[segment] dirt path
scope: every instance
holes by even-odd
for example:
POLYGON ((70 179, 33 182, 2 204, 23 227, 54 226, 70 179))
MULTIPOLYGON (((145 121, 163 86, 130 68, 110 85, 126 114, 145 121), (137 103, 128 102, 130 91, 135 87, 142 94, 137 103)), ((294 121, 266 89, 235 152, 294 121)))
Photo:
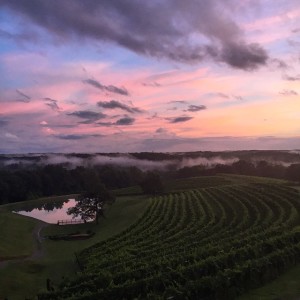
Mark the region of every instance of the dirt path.
POLYGON ((34 240, 34 247, 32 252, 31 255, 23 257, 18 257, 18 258, 1 261, 0 262, 0 269, 5 268, 8 264, 12 263, 25 261, 30 260, 37 260, 43 257, 44 255, 44 250, 42 245, 42 241, 43 239, 41 235, 41 233, 42 229, 48 226, 49 224, 43 222, 39 222, 35 227, 32 233, 34 240))
POLYGON ((42 258, 44 255, 44 250, 42 246, 42 241, 43 239, 41 235, 40 234, 43 228, 48 226, 48 224, 43 222, 39 222, 33 231, 33 236, 35 240, 36 246, 35 245, 34 250, 31 255, 32 256, 27 257, 26 260, 34 260, 42 258))

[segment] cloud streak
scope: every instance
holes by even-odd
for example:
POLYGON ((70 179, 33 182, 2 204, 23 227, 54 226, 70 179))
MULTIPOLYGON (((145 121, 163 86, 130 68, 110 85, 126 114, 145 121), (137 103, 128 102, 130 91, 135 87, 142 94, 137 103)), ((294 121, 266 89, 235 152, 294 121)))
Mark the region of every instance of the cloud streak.
POLYGON ((83 82, 101 90, 104 91, 121 95, 125 96, 129 96, 129 92, 124 88, 117 87, 113 85, 109 85, 107 86, 100 83, 100 82, 93 79, 86 79, 88 80, 83 80, 83 82))
POLYGON ((297 96, 298 94, 296 91, 292 90, 284 90, 278 93, 281 95, 286 96, 297 96))
POLYGON ((44 103, 54 111, 56 112, 60 112, 61 110, 61 109, 58 105, 58 101, 47 97, 47 98, 42 99, 47 103, 44 103))
POLYGON ((17 101, 23 102, 25 103, 29 103, 31 99, 32 98, 19 90, 17 88, 16 91, 18 94, 18 95, 22 97, 22 98, 17 99, 17 101))
POLYGON ((283 80, 284 79, 288 81, 300 81, 300 74, 293 76, 291 76, 286 74, 283 76, 283 80))
POLYGON ((59 139, 66 140, 80 140, 90 138, 100 137, 103 135, 97 134, 58 134, 53 136, 59 139))
POLYGON ((136 107, 132 107, 115 100, 112 100, 108 101, 101 101, 97 102, 97 105, 100 107, 107 109, 120 109, 129 113, 141 113, 142 111, 142 110, 136 107))
POLYGON ((85 110, 83 111, 76 111, 71 113, 67 113, 67 115, 77 117, 83 119, 85 119, 85 121, 79 123, 86 124, 90 124, 95 122, 100 119, 102 119, 106 117, 106 115, 100 112, 97 112, 85 110))
POLYGON ((187 109, 183 111, 190 112, 196 112, 207 109, 208 108, 204 105, 189 105, 188 109, 187 109))
POLYGON ((116 121, 115 125, 122 125, 120 126, 128 125, 132 125, 135 121, 135 119, 131 117, 127 116, 124 116, 126 117, 120 118, 120 119, 116 121))
POLYGON ((169 123, 174 123, 172 124, 186 122, 192 119, 193 119, 193 117, 187 116, 177 116, 179 117, 167 118, 165 119, 169 121, 169 123))
POLYGON ((124 126, 133 125, 136 119, 129 116, 125 116, 119 119, 115 122, 98 122, 97 124, 101 126, 107 127, 116 126, 124 126))

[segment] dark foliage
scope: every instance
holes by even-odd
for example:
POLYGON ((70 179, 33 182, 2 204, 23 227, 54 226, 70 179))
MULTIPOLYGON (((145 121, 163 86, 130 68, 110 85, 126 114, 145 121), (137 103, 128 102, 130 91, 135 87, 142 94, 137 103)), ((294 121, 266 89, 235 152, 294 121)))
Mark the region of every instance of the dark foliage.
POLYGON ((162 193, 164 191, 164 187, 160 176, 158 173, 152 172, 147 172, 144 178, 141 182, 140 185, 142 189, 145 194, 149 194, 154 195, 162 193))
POLYGON ((84 179, 87 180, 85 184, 87 190, 79 196, 78 200, 75 206, 68 209, 67 213, 75 217, 79 217, 85 221, 91 220, 95 220, 98 224, 99 217, 104 215, 104 208, 105 204, 109 204, 113 203, 115 199, 113 195, 106 188, 101 182, 98 176, 95 172, 90 172, 90 177, 84 179))

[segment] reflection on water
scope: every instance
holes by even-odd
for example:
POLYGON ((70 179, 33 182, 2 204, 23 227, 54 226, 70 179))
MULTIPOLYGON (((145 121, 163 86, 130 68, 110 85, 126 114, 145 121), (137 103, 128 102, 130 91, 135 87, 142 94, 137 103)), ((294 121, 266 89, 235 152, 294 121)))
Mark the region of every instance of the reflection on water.
POLYGON ((50 201, 46 203, 40 204, 36 204, 29 206, 27 205, 19 211, 15 211, 15 213, 35 218, 43 221, 48 223, 57 224, 58 219, 59 220, 71 220, 73 216, 67 215, 67 212, 68 208, 75 206, 77 200, 73 199, 68 199, 70 200, 60 201, 50 201))

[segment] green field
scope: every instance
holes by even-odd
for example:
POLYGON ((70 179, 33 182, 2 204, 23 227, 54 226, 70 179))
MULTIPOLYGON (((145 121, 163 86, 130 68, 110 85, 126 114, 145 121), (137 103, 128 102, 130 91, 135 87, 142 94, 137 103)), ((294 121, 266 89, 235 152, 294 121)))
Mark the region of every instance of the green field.
POLYGON ((300 281, 300 267, 292 267, 297 263, 300 256, 300 199, 298 191, 288 187, 286 182, 255 177, 223 175, 215 177, 189 178, 168 183, 166 194, 151 199, 141 195, 136 187, 120 190, 118 199, 113 205, 107 208, 106 218, 101 220, 99 225, 91 224, 64 226, 50 225, 42 228, 41 235, 48 235, 91 230, 97 233, 92 239, 81 241, 59 241, 43 240, 40 245, 34 238, 34 230, 46 224, 35 220, 10 213, 9 210, 21 207, 23 203, 2 207, 0 214, 0 239, 7 241, 1 249, 2 265, 0 261, 0 298, 21 299, 35 295, 46 290, 46 279, 50 278, 56 289, 62 281, 65 286, 63 291, 57 291, 50 297, 46 295, 44 299, 70 298, 73 293, 77 295, 77 299, 120 299, 121 294, 128 299, 138 298, 143 299, 198 299, 204 293, 216 299, 232 299, 242 294, 240 300, 253 299, 295 299, 300 296, 298 285, 300 281), (81 273, 75 261, 75 251, 85 269, 85 274, 81 273), (285 274, 261 288, 254 289, 263 283, 267 283, 282 274, 285 274), (19 259, 4 262, 9 257, 19 259))

